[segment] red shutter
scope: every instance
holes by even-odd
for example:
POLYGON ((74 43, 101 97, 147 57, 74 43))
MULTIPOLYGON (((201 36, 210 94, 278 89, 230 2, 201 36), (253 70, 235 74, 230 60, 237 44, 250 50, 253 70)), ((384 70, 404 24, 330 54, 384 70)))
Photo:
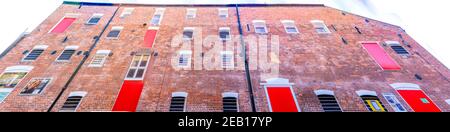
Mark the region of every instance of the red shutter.
POLYGON ((267 87, 267 92, 271 109, 272 109, 272 112, 299 112, 293 93, 290 88, 291 87, 267 87))
POLYGON ((157 32, 157 30, 147 30, 147 31, 144 38, 144 47, 146 47, 151 48, 155 40, 157 32))
POLYGON ((143 81, 129 81, 125 80, 123 84, 118 97, 116 100, 115 104, 112 111, 124 111, 135 112, 138 104, 139 100, 143 87, 143 81))
POLYGON ((77 19, 75 18, 65 18, 57 24, 52 30, 51 33, 62 33, 77 19))
POLYGON ((378 43, 363 43, 364 48, 365 48, 372 58, 377 62, 379 66, 381 66, 383 70, 400 70, 401 68, 385 51, 378 43))
POLYGON ((398 92, 402 97, 409 105, 415 112, 442 112, 422 90, 397 90, 398 92), (425 103, 420 99, 425 99, 430 103, 425 103))

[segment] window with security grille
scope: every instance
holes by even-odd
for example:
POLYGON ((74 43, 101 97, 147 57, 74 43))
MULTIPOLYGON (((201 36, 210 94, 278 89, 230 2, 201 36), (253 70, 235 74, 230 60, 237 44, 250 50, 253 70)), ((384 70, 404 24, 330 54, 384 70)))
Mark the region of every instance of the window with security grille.
POLYGON ((58 58, 57 61, 66 61, 70 60, 70 59, 75 52, 76 51, 71 49, 68 49, 64 50, 58 58))
POLYGON ((94 14, 88 21, 86 24, 94 25, 98 23, 101 19, 103 15, 104 14, 94 14))
POLYGON ((26 61, 32 61, 37 59, 44 51, 44 49, 34 49, 29 53, 27 55, 23 60, 26 61))
POLYGON ((331 95, 328 95, 324 94, 322 95, 317 95, 317 96, 324 111, 325 112, 342 112, 341 108, 340 108, 339 104, 336 99, 335 96, 331 95))
POLYGON ((397 54, 402 55, 408 55, 409 54, 408 51, 401 46, 399 45, 392 45, 391 47, 397 54))
POLYGON ((238 107, 237 98, 235 97, 223 97, 223 112, 238 112, 238 107))
POLYGON ((79 105, 83 97, 84 96, 69 96, 65 102, 64 103, 61 109, 60 108, 60 112, 75 112, 79 105))
POLYGON ((383 104, 382 103, 377 96, 369 95, 362 95, 364 96, 360 96, 364 102, 369 111, 374 112, 387 112, 387 110, 383 104))
POLYGON ((135 55, 133 58, 132 63, 128 71, 126 78, 128 80, 142 80, 144 76, 144 74, 146 70, 150 56, 148 55, 135 55))
POLYGON ((170 106, 170 110, 168 111, 173 112, 184 112, 185 110, 185 101, 186 97, 178 96, 174 96, 176 97, 172 97, 170 106))
POLYGON ((222 63, 222 68, 232 68, 234 67, 234 63, 233 52, 223 52, 221 53, 222 63))

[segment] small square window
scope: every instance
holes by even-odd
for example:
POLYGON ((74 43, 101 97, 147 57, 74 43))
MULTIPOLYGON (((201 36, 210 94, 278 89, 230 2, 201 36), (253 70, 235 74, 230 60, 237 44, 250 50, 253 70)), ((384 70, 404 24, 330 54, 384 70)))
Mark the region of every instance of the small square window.
POLYGON ((192 19, 196 17, 196 13, 197 9, 189 8, 191 9, 187 9, 186 19, 187 18, 188 19, 192 19))
POLYGON ((286 33, 291 33, 293 34, 298 33, 298 30, 296 26, 295 25, 294 21, 290 20, 283 20, 282 22, 284 26, 286 33))
POLYGON ((155 13, 152 19, 151 20, 151 24, 154 25, 160 25, 161 20, 163 16, 165 9, 163 8, 157 8, 155 13))
POLYGON ((97 51, 97 52, 93 58, 90 64, 89 63, 89 67, 102 67, 105 62, 107 57, 110 53, 110 50, 101 50, 97 51))
POLYGON ((255 30, 255 32, 259 34, 263 34, 268 33, 265 21, 261 20, 254 20, 253 22, 255 30))
POLYGON ((40 94, 43 90, 50 82, 51 80, 50 78, 38 79, 34 78, 36 79, 32 79, 25 87, 20 94, 27 95, 29 95, 40 94))
POLYGON ((228 16, 228 9, 226 8, 222 8, 218 9, 219 11, 219 17, 223 19, 226 19, 228 16))
POLYGON ((313 25, 317 33, 322 34, 326 34, 331 33, 323 21, 319 20, 314 20, 310 22, 313 24, 313 25))
POLYGON ((123 27, 116 26, 111 28, 113 29, 108 33, 107 38, 113 39, 117 39, 119 37, 121 30, 122 32, 123 27))
POLYGON ((126 17, 127 16, 131 15, 134 10, 134 8, 124 8, 124 9, 121 15, 119 16, 122 18, 126 17))
POLYGON ((184 28, 183 34, 183 38, 186 39, 190 40, 193 39, 194 28, 184 28))
POLYGON ((230 28, 226 27, 221 27, 223 28, 219 28, 219 37, 223 40, 229 40, 231 38, 230 33, 230 28))
POLYGON ((104 14, 94 14, 88 21, 86 24, 93 25, 97 24, 101 19, 103 15, 104 14))
POLYGON ((234 66, 234 61, 233 52, 229 51, 223 51, 225 52, 221 52, 222 66, 222 68, 233 68, 234 66))

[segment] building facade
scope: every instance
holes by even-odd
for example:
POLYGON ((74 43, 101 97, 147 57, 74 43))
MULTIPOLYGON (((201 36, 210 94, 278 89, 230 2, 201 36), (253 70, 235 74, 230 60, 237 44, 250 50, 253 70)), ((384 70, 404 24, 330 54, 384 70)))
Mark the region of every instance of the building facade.
POLYGON ((77 112, 110 111, 149 112, 329 112, 431 112, 450 111, 450 73, 447 68, 404 32, 401 27, 334 9, 320 4, 236 4, 209 4, 187 5, 94 3, 66 1, 38 27, 23 39, 0 60, 0 111, 77 112))

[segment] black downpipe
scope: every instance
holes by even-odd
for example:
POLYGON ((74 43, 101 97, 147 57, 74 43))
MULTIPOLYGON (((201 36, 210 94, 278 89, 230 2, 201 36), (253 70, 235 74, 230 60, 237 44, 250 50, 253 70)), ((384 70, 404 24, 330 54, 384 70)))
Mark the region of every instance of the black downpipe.
POLYGON ((241 23, 238 4, 236 4, 235 9, 236 7, 236 12, 238 25, 240 37, 240 42, 242 46, 242 50, 244 51, 243 57, 245 61, 245 66, 246 78, 248 86, 248 88, 250 96, 250 100, 251 104, 252 112, 256 112, 256 108, 255 103, 253 89, 252 82, 250 74, 249 66, 248 61, 246 47, 246 45, 243 39, 243 31, 241 23))
POLYGON ((94 42, 92 46, 89 48, 88 52, 84 56, 80 63, 78 65, 74 72, 70 77, 68 81, 67 81, 62 89, 59 93, 55 100, 53 101, 51 105, 47 111, 47 112, 51 112, 51 111, 54 107, 63 94, 79 71, 88 58, 93 49, 95 48, 101 37, 104 33, 110 24, 120 8, 120 6, 119 4, 112 16, 108 22, 97 37, 96 37, 94 42))

